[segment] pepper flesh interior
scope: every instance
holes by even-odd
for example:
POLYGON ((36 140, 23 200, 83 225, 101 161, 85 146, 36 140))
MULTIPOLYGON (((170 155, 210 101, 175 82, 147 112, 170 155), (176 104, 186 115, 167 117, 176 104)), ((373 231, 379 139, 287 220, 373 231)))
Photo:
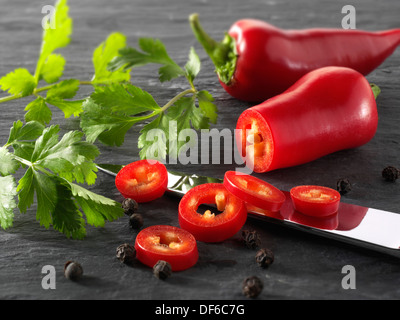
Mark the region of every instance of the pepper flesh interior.
POLYGON ((245 132, 246 138, 244 141, 246 145, 246 156, 253 160, 254 161, 256 157, 260 157, 264 154, 265 150, 266 144, 258 127, 256 123, 257 122, 253 122, 250 127, 250 129, 246 129, 245 132))
POLYGON ((157 172, 149 172, 144 168, 138 168, 135 172, 135 174, 136 178, 131 179, 127 181, 127 186, 131 189, 133 189, 140 188, 156 181, 158 174, 157 172))
POLYGON ((174 233, 166 233, 159 236, 153 236, 148 239, 155 245, 161 248, 177 249, 181 246, 182 242, 174 233))
POLYGON ((315 189, 308 190, 310 191, 300 193, 301 196, 311 201, 317 201, 334 200, 334 198, 332 196, 321 191, 316 189, 315 189))
MULTIPOLYGON (((219 193, 215 195, 215 201, 217 208, 218 211, 224 211, 226 207, 226 198, 225 194, 221 193, 219 193)), ((215 218, 215 213, 212 213, 211 210, 206 210, 202 215, 204 219, 211 219, 215 218)))

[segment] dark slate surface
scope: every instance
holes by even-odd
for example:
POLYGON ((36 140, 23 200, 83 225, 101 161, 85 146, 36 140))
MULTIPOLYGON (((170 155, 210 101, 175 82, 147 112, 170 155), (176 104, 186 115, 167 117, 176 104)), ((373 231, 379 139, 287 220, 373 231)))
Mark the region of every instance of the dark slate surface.
MULTIPOLYGON (((244 298, 241 292, 241 282, 247 276, 256 275, 264 281, 264 290, 258 299, 400 299, 400 260, 381 254, 278 226, 249 219, 245 227, 259 231, 264 245, 275 252, 275 263, 266 270, 259 268, 254 261, 255 251, 244 248, 239 242, 240 234, 220 244, 198 243, 200 258, 196 267, 175 274, 166 281, 156 280, 150 269, 139 264, 133 267, 122 265, 115 257, 115 247, 125 242, 133 243, 137 232, 130 229, 126 216, 99 229, 89 227, 87 238, 82 241, 68 240, 60 233, 40 227, 35 218, 34 207, 24 215, 16 214, 14 226, 6 231, 0 229, 0 299, 224 299, 235 300, 244 298), (84 270, 84 278, 78 284, 64 279, 63 264, 70 259, 80 261, 84 270), (41 268, 46 265, 53 265, 56 269, 56 290, 43 290, 41 268), (356 271, 356 290, 344 290, 341 285, 343 275, 341 271, 344 265, 353 265, 356 271)), ((136 45, 138 37, 159 37, 166 43, 169 53, 180 63, 185 63, 190 46, 195 46, 203 62, 202 70, 197 80, 197 88, 209 90, 216 99, 219 110, 219 121, 215 128, 233 128, 240 112, 251 105, 234 100, 220 86, 209 60, 195 41, 187 21, 188 14, 198 12, 203 23, 213 37, 220 38, 237 19, 247 17, 264 19, 282 28, 341 27, 342 7, 347 1, 229 0, 219 1, 201 0, 169 1, 141 0, 91 0, 84 1, 70 0, 70 13, 74 20, 74 34, 70 46, 62 50, 67 62, 64 78, 90 79, 92 75, 91 55, 94 48, 112 31, 120 31, 126 34, 130 45, 136 45)), ((396 212, 400 212, 400 184, 383 182, 380 171, 387 165, 399 166, 400 70, 400 49, 367 78, 379 85, 383 91, 378 100, 380 121, 377 134, 370 143, 357 149, 339 152, 305 165, 258 175, 286 191, 295 185, 312 183, 334 187, 338 178, 347 177, 353 182, 353 189, 342 201, 396 212)), ((2 1, 0 24, 0 75, 19 67, 25 67, 33 72, 41 39, 41 9, 46 1, 2 1)), ((357 10, 357 29, 378 30, 399 27, 400 1, 378 1, 367 0, 354 3, 357 10)), ((155 76, 155 69, 145 67, 136 69, 132 74, 132 81, 154 95, 159 102, 163 103, 186 86, 183 80, 176 80, 172 84, 160 85, 155 76)), ((178 200, 165 197, 140 207, 145 217, 144 227, 156 224, 168 224, 178 226, 177 213, 178 200)), ((128 163, 139 158, 136 144, 140 125, 128 133, 125 144, 119 148, 100 147, 102 153, 98 161, 112 163, 128 163)), ((12 121, 22 118, 28 98, 1 104, 0 141, 5 144, 12 121)), ((220 177, 234 165, 179 165, 178 170, 220 177)), ((112 177, 100 173, 93 191, 121 200, 114 186, 112 177)), ((63 130, 79 129, 78 119, 64 119, 62 114, 54 110, 53 123, 60 123, 63 130)), ((89 89, 84 87, 78 94, 84 98, 89 89)))

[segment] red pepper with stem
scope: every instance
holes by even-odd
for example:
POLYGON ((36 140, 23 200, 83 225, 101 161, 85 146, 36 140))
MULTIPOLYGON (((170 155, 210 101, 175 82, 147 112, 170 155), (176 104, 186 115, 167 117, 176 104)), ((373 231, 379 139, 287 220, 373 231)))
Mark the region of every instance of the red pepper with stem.
POLYGON ((354 69, 364 75, 368 74, 379 66, 385 59, 389 57, 400 44, 400 29, 372 32, 358 30, 326 29, 282 30, 263 21, 248 19, 237 21, 230 29, 221 42, 217 42, 208 36, 200 24, 197 14, 192 14, 189 19, 194 34, 214 63, 221 85, 229 94, 238 99, 251 102, 261 102, 286 90, 304 75, 315 69, 327 66, 341 66, 354 69))
POLYGON ((240 116, 236 125, 238 147, 247 165, 256 172, 264 172, 305 163, 337 151, 361 146, 372 139, 377 129, 378 121, 378 116, 374 92, 365 77, 355 70, 342 67, 325 67, 310 72, 299 80, 285 92, 246 110, 240 116))

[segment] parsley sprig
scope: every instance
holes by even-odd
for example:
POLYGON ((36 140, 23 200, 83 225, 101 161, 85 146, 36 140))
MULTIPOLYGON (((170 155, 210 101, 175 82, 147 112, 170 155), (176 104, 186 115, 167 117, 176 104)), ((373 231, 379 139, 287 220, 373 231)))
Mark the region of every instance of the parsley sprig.
POLYGON ((8 73, 0 79, 0 88, 11 95, 0 98, 1 103, 33 95, 34 99, 25 107, 25 122, 37 121, 43 124, 49 124, 52 119, 51 106, 58 108, 63 112, 66 118, 77 116, 81 113, 84 99, 72 100, 82 85, 99 85, 131 80, 129 70, 110 72, 107 68, 108 63, 118 55, 118 51, 126 46, 126 37, 122 34, 117 32, 112 34, 94 50, 92 58, 94 74, 91 80, 70 79, 59 81, 63 75, 66 60, 57 50, 65 47, 70 43, 73 26, 72 18, 68 15, 69 9, 66 0, 59 0, 55 5, 54 29, 50 25, 50 21, 47 22, 47 27, 43 33, 41 48, 35 70, 33 74, 27 68, 18 68, 8 73), (47 84, 43 86, 38 86, 43 82, 47 84))
POLYGON ((168 153, 176 156, 184 142, 177 138, 187 128, 206 129, 217 120, 217 109, 210 94, 204 90, 198 91, 194 84, 201 67, 200 60, 194 49, 190 50, 187 64, 182 68, 169 56, 163 43, 157 39, 145 38, 139 39, 139 50, 126 45, 126 36, 118 32, 113 33, 93 51, 92 60, 94 73, 91 79, 62 79, 67 61, 59 51, 70 43, 73 25, 66 0, 57 0, 55 7, 55 28, 51 28, 50 21, 44 31, 40 50, 34 73, 26 68, 17 68, 0 78, 0 88, 10 94, 0 98, 1 103, 23 98, 31 98, 24 111, 24 122, 19 120, 13 123, 7 142, 0 149, 0 227, 6 229, 12 227, 15 211, 24 213, 36 205, 36 218, 44 228, 53 228, 74 239, 82 239, 86 233, 86 224, 99 227, 124 215, 121 205, 115 201, 86 189, 83 185, 93 185, 96 181, 97 168, 94 162, 100 151, 93 143, 98 140, 108 145, 121 146, 127 132, 136 123, 145 122, 138 140, 141 158, 147 158, 150 150, 153 158, 165 159, 168 153), (131 83, 130 69, 148 64, 159 64, 159 81, 165 82, 184 76, 189 86, 163 105, 159 105, 149 93, 131 83), (81 130, 70 131, 61 136, 59 125, 51 124, 54 107, 62 111, 66 117, 80 117, 81 130), (75 99, 82 85, 91 85, 94 91, 87 98, 75 99), (160 129, 165 139, 148 140, 148 133, 155 128, 160 129), (171 122, 176 123, 176 130, 171 131, 171 122))
POLYGON ((106 87, 96 87, 94 92, 84 104, 84 111, 81 115, 81 127, 90 142, 99 140, 105 144, 113 146, 119 146, 123 144, 125 135, 132 126, 139 122, 147 122, 140 132, 138 143, 141 159, 149 158, 149 153, 153 159, 165 160, 168 155, 176 158, 185 143, 185 139, 178 139, 180 133, 189 128, 200 129, 208 129, 211 123, 217 123, 217 111, 212 95, 204 90, 198 91, 193 83, 201 68, 201 61, 192 47, 186 65, 182 68, 169 56, 163 43, 159 39, 145 38, 140 38, 139 43, 140 50, 131 47, 127 47, 120 50, 118 56, 112 59, 108 66, 108 70, 112 72, 125 72, 130 69, 148 64, 159 64, 159 78, 160 82, 170 81, 179 77, 185 77, 188 83, 188 88, 180 92, 164 105, 160 106, 149 93, 131 84, 121 83, 116 83, 106 87), (162 131, 162 137, 155 139, 148 134, 151 129, 158 129, 162 131), (171 127, 171 121, 177 125, 171 127))
POLYGON ((81 240, 86 234, 85 221, 82 216, 84 212, 87 223, 96 227, 104 226, 105 221, 111 221, 123 216, 123 210, 118 202, 92 192, 77 184, 78 183, 95 184, 97 167, 93 161, 99 154, 98 148, 92 144, 82 140, 84 134, 79 131, 72 131, 65 133, 60 140, 59 133, 60 129, 58 125, 54 125, 47 127, 36 121, 30 121, 24 125, 21 121, 16 121, 11 128, 9 138, 6 144, 0 148, 0 217, 0 226, 5 229, 12 226, 14 215, 14 210, 18 208, 21 213, 25 213, 33 204, 35 193, 37 206, 36 217, 40 224, 46 228, 52 227, 70 237, 81 240), (19 170, 25 170, 23 175, 17 183, 14 175, 19 170), (16 195, 18 199, 18 205, 15 199, 16 195))

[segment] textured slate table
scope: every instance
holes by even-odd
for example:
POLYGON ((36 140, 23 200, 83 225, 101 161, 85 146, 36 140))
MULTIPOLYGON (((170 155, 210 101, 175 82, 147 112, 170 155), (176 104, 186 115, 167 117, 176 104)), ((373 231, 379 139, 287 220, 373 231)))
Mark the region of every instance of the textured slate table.
MULTIPOLYGON (((236 300, 244 298, 241 292, 241 282, 246 276, 255 275, 263 279, 265 288, 258 299, 400 299, 400 260, 381 254, 274 225, 249 219, 245 227, 259 232, 264 244, 275 252, 275 263, 266 270, 260 269, 254 262, 255 251, 244 248, 239 242, 240 234, 220 244, 198 243, 200 256, 198 264, 189 270, 175 274, 165 282, 156 279, 149 268, 139 265, 132 268, 121 264, 115 257, 115 247, 125 242, 133 243, 137 232, 129 229, 127 216, 108 224, 103 229, 89 228, 87 238, 82 241, 68 240, 60 233, 39 227, 33 208, 24 215, 16 214, 14 226, 6 231, 0 229, 0 299, 223 299, 236 300), (64 279, 63 264, 70 259, 79 261, 84 269, 84 278, 78 284, 64 279), (44 290, 41 285, 43 265, 53 265, 56 269, 56 290, 44 290), (341 271, 344 265, 353 265, 356 271, 356 290, 344 290, 341 285, 343 275, 341 271)), ((219 110, 218 129, 233 128, 241 111, 250 106, 228 96, 219 85, 211 63, 194 39, 187 21, 188 14, 198 12, 203 23, 212 36, 219 39, 235 20, 246 17, 259 18, 283 28, 341 27, 343 1, 319 1, 305 0, 295 1, 187 0, 183 1, 127 0, 89 0, 85 1, 69 0, 70 13, 74 20, 74 33, 71 45, 62 51, 67 60, 65 78, 91 79, 92 74, 91 55, 94 48, 112 31, 120 31, 128 35, 128 44, 136 46, 138 37, 157 37, 163 40, 173 58, 184 65, 190 46, 195 46, 202 60, 202 70, 197 79, 197 87, 211 91, 219 110)), ((380 118, 377 134, 370 143, 358 149, 339 152, 305 165, 258 175, 286 191, 295 185, 312 183, 334 187, 338 178, 347 177, 353 182, 353 189, 342 201, 391 211, 400 212, 400 184, 383 182, 380 171, 387 165, 399 166, 400 118, 400 49, 367 78, 379 85, 383 91, 378 100, 380 118)), ((45 2, 21 0, 11 2, 2 0, 0 24, 0 74, 5 74, 17 67, 26 67, 33 73, 41 40, 41 9, 45 2)), ((355 4, 358 29, 379 30, 399 27, 400 2, 394 0, 377 2, 368 0, 355 4)), ((177 215, 178 201, 167 196, 140 207, 144 217, 144 227, 156 224, 169 224, 178 226, 177 215)), ((153 69, 144 67, 132 72, 132 81, 151 93, 162 103, 186 85, 181 79, 166 85, 159 85, 153 69)), ((101 155, 97 161, 124 164, 138 159, 137 140, 140 125, 128 133, 125 144, 119 148, 111 148, 100 145, 101 155)), ((27 101, 23 99, 1 104, 0 141, 5 144, 12 121, 22 118, 27 101)), ((204 174, 221 178, 226 170, 234 169, 234 165, 179 165, 172 168, 191 173, 204 174)), ((93 191, 121 200, 114 186, 112 177, 100 173, 93 191)), ((60 123, 63 130, 79 129, 79 120, 65 118, 54 110, 53 123, 60 123)), ((82 98, 86 96, 88 88, 84 88, 78 93, 82 98)))

